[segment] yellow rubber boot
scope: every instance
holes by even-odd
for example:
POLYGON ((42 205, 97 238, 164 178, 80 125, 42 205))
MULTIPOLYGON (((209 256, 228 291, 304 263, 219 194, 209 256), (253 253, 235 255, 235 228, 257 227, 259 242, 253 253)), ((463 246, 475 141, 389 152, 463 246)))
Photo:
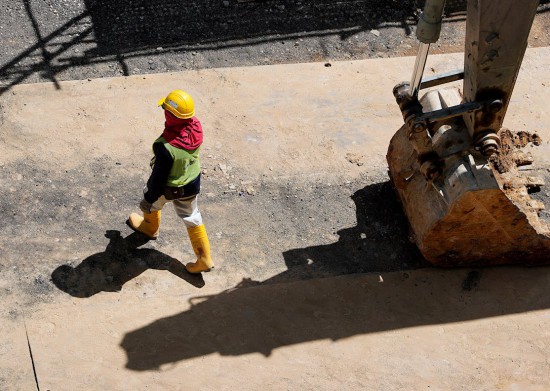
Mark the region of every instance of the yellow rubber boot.
POLYGON ((144 213, 143 217, 136 213, 132 213, 129 217, 128 221, 128 225, 133 229, 144 234, 152 240, 156 240, 159 234, 159 228, 161 216, 161 211, 155 211, 148 214, 144 213))
POLYGON ((210 246, 208 237, 204 225, 188 228, 187 228, 190 240, 194 251, 197 257, 197 261, 195 262, 186 264, 186 268, 188 272, 193 273, 209 272, 210 270, 214 268, 210 253, 210 246))

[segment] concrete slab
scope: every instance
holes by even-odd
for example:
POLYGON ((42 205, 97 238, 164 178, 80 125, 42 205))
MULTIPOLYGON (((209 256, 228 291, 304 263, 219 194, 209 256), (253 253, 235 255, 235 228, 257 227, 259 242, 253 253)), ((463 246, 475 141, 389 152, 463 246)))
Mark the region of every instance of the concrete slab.
POLYGON ((159 390, 218 389, 373 389, 382 390, 409 389, 544 390, 550 379, 548 365, 550 298, 537 289, 550 283, 549 269, 496 269, 485 272, 478 286, 464 289, 463 284, 467 272, 432 270, 403 273, 346 276, 281 284, 260 285, 219 292, 209 289, 203 297, 189 294, 150 298, 124 292, 116 296, 101 294, 85 303, 57 303, 34 315, 30 331, 33 336, 38 376, 42 389, 68 389, 73 390, 110 389, 123 390, 153 388, 159 390))
MULTIPOLYGON (((5 218, 0 239, 2 324, 18 325, 3 328, 2 347, 21 359, 20 371, 16 371, 9 355, 0 357, 1 376, 8 389, 25 390, 33 383, 20 327, 26 318, 41 389, 99 390, 162 389, 339 389, 544 390, 549 383, 550 299, 547 290, 550 269, 410 270, 422 265, 406 237, 406 224, 386 185, 385 153, 389 140, 402 121, 391 93, 394 84, 408 78, 414 58, 343 62, 226 69, 61 83, 58 91, 53 84, 20 85, 2 98, 0 176, 4 190, 0 210, 5 218), (166 211, 160 241, 143 245, 123 224, 140 198, 140 191, 147 177, 151 142, 162 129, 162 114, 154 105, 157 99, 176 86, 187 89, 196 98, 197 112, 206 130, 202 208, 219 269, 197 280, 183 273, 181 263, 192 257, 184 231, 171 211, 166 211), (54 280, 59 267, 69 271, 77 290, 54 280)), ((548 48, 528 51, 506 122, 508 127, 539 131, 544 140, 550 140, 548 48)), ((456 67, 462 55, 431 56, 427 72, 440 72, 456 67)), ((539 169, 550 167, 547 141, 535 152, 539 169)))
MULTIPOLYGON (((301 175, 345 168, 355 174, 380 167, 388 142, 401 121, 391 90, 397 82, 408 79, 413 57, 347 62, 336 62, 327 67, 323 63, 219 69, 121 78, 109 78, 84 81, 63 82, 59 91, 53 83, 21 85, 6 95, 2 103, 3 117, 2 140, 7 148, 2 160, 4 164, 27 156, 26 144, 30 139, 43 153, 34 154, 37 159, 55 159, 59 169, 73 168, 83 150, 92 158, 107 155, 123 163, 134 164, 148 158, 150 139, 162 129, 162 117, 155 105, 157 99, 176 85, 188 90, 197 100, 197 113, 207 130, 207 145, 216 152, 222 150, 226 156, 237 156, 245 175, 255 179, 266 174, 260 169, 269 166, 271 175, 277 178, 287 176, 298 168, 301 175), (348 166, 344 155, 349 152, 367 155, 375 161, 360 168, 348 166), (310 165, 302 164, 306 158, 310 165)), ((548 48, 528 50, 504 126, 536 130, 546 135, 550 116, 545 107, 550 82, 547 67, 548 48)), ((431 56, 427 66, 427 75, 461 67, 462 54, 431 56)))
POLYGON ((29 343, 25 327, 25 321, 20 319, 16 321, 7 319, 3 315, 0 324, 0 362, 0 389, 7 390, 31 390, 36 389, 36 383, 33 368, 34 350, 32 353, 33 358, 29 349, 29 343))

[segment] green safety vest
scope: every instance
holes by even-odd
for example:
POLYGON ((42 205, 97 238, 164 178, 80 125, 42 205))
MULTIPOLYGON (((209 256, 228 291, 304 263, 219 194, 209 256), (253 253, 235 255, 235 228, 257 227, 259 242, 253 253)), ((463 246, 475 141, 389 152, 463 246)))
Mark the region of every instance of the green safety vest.
MULTIPOLYGON (((193 150, 188 150, 177 148, 171 145, 161 136, 153 143, 162 143, 173 158, 173 164, 167 180, 167 186, 174 187, 180 187, 185 185, 197 178, 201 171, 199 159, 199 155, 200 147, 193 150)), ((151 162, 152 167, 154 164, 155 159, 154 156, 151 162)))

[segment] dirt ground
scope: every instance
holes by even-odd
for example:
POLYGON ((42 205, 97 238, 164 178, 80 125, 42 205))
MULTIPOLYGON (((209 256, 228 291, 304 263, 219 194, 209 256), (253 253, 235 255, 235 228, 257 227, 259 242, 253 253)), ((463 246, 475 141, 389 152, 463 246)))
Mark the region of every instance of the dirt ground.
MULTIPOLYGON (((411 68, 409 63, 380 83, 387 66, 376 62, 360 66, 334 62, 415 54, 414 26, 420 1, 191 1, 133 2, 84 0, 0 2, 0 118, 3 155, 0 159, 2 233, 0 249, 1 293, 0 389, 34 389, 36 385, 24 328, 26 324, 40 389, 162 389, 256 389, 261 388, 315 389, 546 389, 548 304, 546 268, 439 271, 429 269, 408 239, 407 224, 389 186, 383 154, 400 116, 388 92, 411 68), (122 224, 130 210, 134 210, 147 174, 148 146, 159 125, 158 111, 150 105, 176 82, 190 84, 200 101, 208 131, 204 154, 204 192, 201 202, 219 268, 204 279, 187 276, 181 263, 192 256, 184 231, 171 210, 165 213, 161 240, 148 244, 122 224), (310 66, 223 70, 217 68, 322 61, 310 66), (206 333, 182 337, 178 329, 206 328, 206 333), (260 94, 249 87, 263 83, 273 92, 260 94), (95 78, 144 74, 126 81, 95 78), (206 73, 168 73, 214 68, 206 73), (17 85, 50 80, 54 85, 17 85), (127 105, 140 108, 138 113, 121 109, 127 105), (349 91, 361 91, 350 104, 349 91), (187 373, 193 369, 205 374, 205 378, 187 373), (317 99, 305 93, 319 89, 317 99), (230 334, 235 328, 247 334, 230 334), (335 106, 340 116, 332 119, 335 106)), ((534 77, 518 87, 509 123, 539 131, 549 124, 537 80, 549 86, 544 65, 528 65, 534 77)), ((432 53, 461 52, 466 1, 448 1, 441 39, 432 49, 432 53)), ((529 41, 530 47, 550 46, 549 3, 542 0, 529 41)), ((545 144, 531 172, 549 179, 545 144)), ((546 203, 549 193, 544 189, 533 197, 546 203)))
MULTIPOLYGON (((384 158, 389 140, 402 121, 390 90, 408 76, 414 57, 337 62, 229 68, 15 86, 2 96, 0 138, 5 152, 0 156, 2 235, 0 241, 1 300, 0 389, 13 390, 44 389, 54 390, 320 389, 545 390, 550 382, 550 323, 549 267, 442 270, 428 267, 408 238, 407 223, 388 183, 384 158), (151 143, 162 129, 162 114, 154 103, 175 85, 184 86, 196 99, 197 113, 207 132, 202 156, 204 172, 201 206, 218 269, 197 278, 184 273, 182 264, 193 257, 184 228, 170 207, 164 213, 160 240, 148 243, 123 224, 129 213, 136 210, 148 171, 151 143)), ((550 49, 541 48, 528 51, 505 126, 537 131, 544 141, 535 151, 535 171, 544 174, 550 167, 550 117, 544 104, 550 99, 548 67, 550 49)), ((455 67, 462 55, 431 56, 428 72, 442 72, 455 67)))

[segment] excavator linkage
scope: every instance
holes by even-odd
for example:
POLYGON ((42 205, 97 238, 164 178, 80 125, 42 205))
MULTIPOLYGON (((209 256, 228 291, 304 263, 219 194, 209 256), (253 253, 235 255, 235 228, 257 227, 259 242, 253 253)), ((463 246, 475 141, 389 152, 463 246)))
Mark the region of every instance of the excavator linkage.
POLYGON ((390 176, 410 223, 414 239, 425 258, 434 264, 447 267, 477 265, 490 265, 518 263, 532 265, 550 263, 550 227, 538 216, 544 205, 530 197, 529 192, 545 184, 542 179, 523 176, 518 167, 532 163, 532 159, 520 150, 527 143, 540 143, 539 137, 524 132, 520 134, 501 128, 527 44, 527 40, 538 4, 538 0, 470 0, 468 4, 464 69, 421 81, 430 43, 437 41, 444 0, 427 0, 416 32, 421 43, 411 82, 399 83, 393 91, 405 122, 392 138, 387 155, 390 176), (456 86, 435 88, 464 78, 462 88, 456 86), (419 100, 419 92, 423 89, 429 89, 419 100))

